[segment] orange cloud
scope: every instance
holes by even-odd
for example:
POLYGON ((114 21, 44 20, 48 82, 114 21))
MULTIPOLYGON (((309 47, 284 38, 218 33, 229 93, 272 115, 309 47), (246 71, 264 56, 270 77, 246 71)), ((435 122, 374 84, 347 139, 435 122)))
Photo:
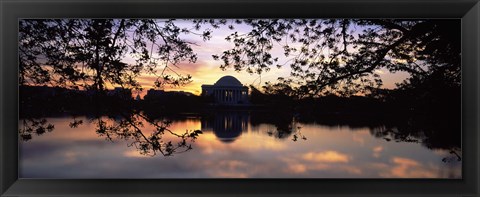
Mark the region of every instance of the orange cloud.
POLYGON ((230 178, 248 178, 248 175, 246 173, 236 172, 216 172, 213 177, 230 178))
POLYGON ((398 157, 394 157, 391 161, 391 162, 396 165, 387 172, 388 173, 381 173, 380 176, 387 177, 410 178, 414 177, 417 178, 431 178, 438 177, 437 172, 438 172, 438 168, 433 166, 427 167, 414 160, 407 158, 398 157))
POLYGON ((289 172, 297 174, 301 174, 307 172, 307 166, 306 166, 303 164, 291 164, 287 167, 286 171, 289 172))
POLYGON ((302 156, 303 159, 309 161, 319 162, 338 163, 347 163, 350 161, 350 157, 348 155, 334 151, 325 151, 323 152, 311 152, 307 153, 302 156))
POLYGON ((287 166, 283 170, 284 172, 292 174, 301 174, 312 173, 320 171, 328 171, 345 172, 345 173, 358 175, 363 173, 361 168, 344 163, 336 163, 330 162, 322 163, 310 162, 313 160, 302 161, 301 159, 287 158, 283 157, 278 160, 285 162, 287 166))
POLYGON ((372 149, 373 153, 373 157, 377 158, 380 157, 381 152, 385 149, 381 146, 377 146, 372 149))

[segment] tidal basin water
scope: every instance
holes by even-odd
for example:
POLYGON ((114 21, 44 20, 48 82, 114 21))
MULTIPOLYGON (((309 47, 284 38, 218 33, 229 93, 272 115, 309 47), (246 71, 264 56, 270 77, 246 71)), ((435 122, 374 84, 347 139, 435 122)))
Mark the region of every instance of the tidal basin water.
MULTIPOLYGON (((69 116, 44 118, 55 127, 51 132, 46 132, 41 135, 32 135, 32 139, 20 142, 19 163, 19 174, 21 178, 176 178, 462 178, 461 152, 447 148, 433 148, 421 143, 430 140, 421 135, 403 137, 401 141, 396 136, 397 128, 380 126, 374 127, 343 124, 324 124, 316 122, 288 121, 284 124, 276 124, 254 118, 247 112, 222 112, 207 117, 203 115, 188 115, 172 118, 172 124, 167 128, 180 134, 188 130, 201 130, 202 132, 195 141, 190 143, 192 150, 168 156, 158 155, 143 155, 137 146, 132 146, 132 140, 110 135, 112 141, 97 132, 99 126, 97 120, 83 116, 73 118, 69 116), (73 127, 72 120, 83 122, 73 127)), ((144 121, 139 127, 146 133, 153 132, 155 127, 144 121)), ((103 118, 106 123, 115 124, 120 118, 103 118)), ((164 140, 175 140, 175 136, 165 134, 164 140)), ((20 119, 19 128, 25 127, 20 119)), ((271 118, 276 118, 276 114, 270 114, 271 118)))

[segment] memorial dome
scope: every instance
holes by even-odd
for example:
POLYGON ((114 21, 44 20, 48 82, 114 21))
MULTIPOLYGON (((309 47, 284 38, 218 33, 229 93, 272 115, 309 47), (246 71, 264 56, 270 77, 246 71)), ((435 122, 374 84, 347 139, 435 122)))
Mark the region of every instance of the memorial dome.
POLYGON ((243 86, 239 80, 232 76, 225 76, 221 78, 213 85, 218 86, 236 86, 241 87, 243 86))

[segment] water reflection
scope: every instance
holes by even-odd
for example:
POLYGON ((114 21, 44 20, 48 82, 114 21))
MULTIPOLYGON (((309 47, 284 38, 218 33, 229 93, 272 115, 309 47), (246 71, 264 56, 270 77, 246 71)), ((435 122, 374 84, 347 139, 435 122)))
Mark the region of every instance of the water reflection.
POLYGON ((212 113, 202 118, 201 130, 204 132, 213 132, 217 138, 221 141, 226 143, 230 143, 234 141, 241 136, 242 132, 247 131, 248 129, 249 115, 247 111, 216 111, 216 113, 212 113))
MULTIPOLYGON (((29 128, 34 125, 46 128, 53 124, 51 132, 43 132, 20 145, 21 178, 180 178, 236 177, 289 178, 293 177, 320 178, 461 178, 461 151, 451 143, 441 146, 428 146, 436 138, 430 138, 427 127, 417 130, 406 130, 387 122, 382 125, 369 123, 349 125, 332 122, 326 123, 327 119, 320 117, 315 120, 306 120, 292 114, 269 114, 265 112, 215 110, 208 113, 159 117, 141 113, 134 113, 127 116, 102 116, 98 118, 88 116, 47 118, 20 121, 20 128, 29 128), (184 137, 198 130, 202 130, 195 137, 194 141, 186 140, 188 146, 180 146, 184 137), (153 154, 168 155, 169 152, 176 157, 149 157, 153 154), (172 147, 168 148, 169 141, 172 146, 187 148, 187 152, 172 147), (131 165, 142 166, 142 169, 131 170, 131 165), (165 128, 163 135, 157 135, 160 128, 165 128), (30 123, 30 127, 22 127, 24 123, 30 123)), ((21 135, 28 129, 19 129, 21 135)), ((32 128, 27 131, 37 130, 32 128)))
POLYGON ((55 129, 53 124, 49 124, 45 118, 40 119, 30 118, 29 119, 25 119, 21 120, 21 124, 19 127, 19 138, 24 141, 28 141, 32 139, 32 134, 41 135, 45 133, 46 132, 50 132, 55 129))
POLYGON ((269 128, 266 130, 261 132, 277 139, 285 139, 291 136, 292 141, 296 141, 300 139, 307 140, 306 136, 301 133, 301 128, 293 115, 287 114, 282 115, 278 114, 274 116, 268 115, 265 114, 269 112, 256 111, 254 112, 243 110, 245 111, 237 110, 239 111, 225 110, 215 110, 202 116, 202 125, 201 130, 204 132, 213 132, 219 140, 225 143, 231 143, 240 137, 243 132, 247 132, 251 122, 253 127, 264 123, 268 123, 274 125, 274 128, 269 128))

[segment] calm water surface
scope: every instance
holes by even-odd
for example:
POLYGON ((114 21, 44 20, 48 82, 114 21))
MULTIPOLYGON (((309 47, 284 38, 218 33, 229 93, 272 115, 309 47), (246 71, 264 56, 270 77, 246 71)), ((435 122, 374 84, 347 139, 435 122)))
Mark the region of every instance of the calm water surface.
MULTIPOLYGON (((187 130, 200 130, 204 132, 191 144, 192 150, 166 157, 162 155, 143 155, 138 147, 132 146, 132 139, 123 139, 113 136, 111 141, 97 132, 98 125, 96 121, 86 117, 75 117, 76 121, 82 120, 82 124, 72 128, 72 117, 56 117, 46 118, 47 122, 55 126, 55 130, 39 135, 33 135, 31 140, 20 142, 20 177, 25 178, 221 178, 372 178, 461 178, 461 161, 456 160, 448 149, 430 149, 419 143, 406 140, 398 142, 387 135, 379 137, 377 133, 383 128, 336 126, 328 126, 315 123, 292 122, 281 126, 252 120, 248 112, 225 112, 210 116, 186 116, 174 119, 169 129, 175 132, 181 133, 187 130)), ((156 130, 151 124, 144 122, 140 129, 147 133, 156 130)), ((119 119, 103 117, 106 122, 114 124, 119 119)), ((175 136, 165 135, 164 139, 176 141, 175 136)), ((19 127, 23 127, 21 119, 19 127)))

